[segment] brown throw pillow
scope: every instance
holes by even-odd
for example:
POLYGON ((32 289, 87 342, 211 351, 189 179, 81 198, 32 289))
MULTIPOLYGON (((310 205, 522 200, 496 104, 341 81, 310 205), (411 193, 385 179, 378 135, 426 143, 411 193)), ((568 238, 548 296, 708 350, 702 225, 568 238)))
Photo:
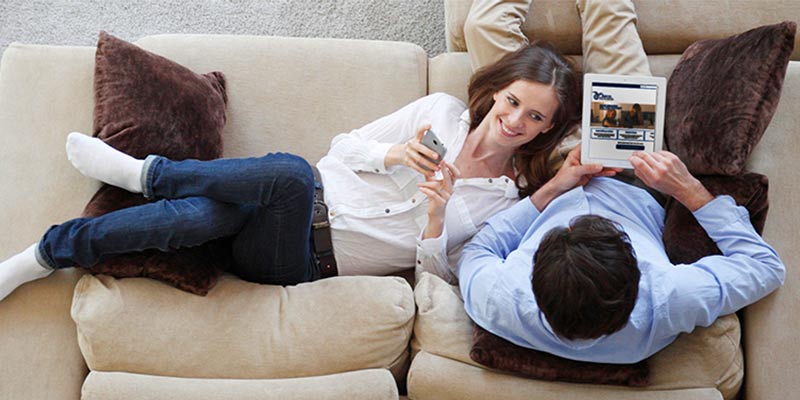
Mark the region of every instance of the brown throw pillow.
MULTIPOLYGON (((227 96, 224 75, 218 71, 200 75, 170 60, 147 51, 104 32, 100 32, 95 61, 95 82, 94 135, 112 146, 137 158, 143 158, 150 154, 159 154, 174 160, 191 158, 205 160, 217 158, 222 154, 221 132, 225 124, 227 96)), ((220 272, 226 265, 224 241, 216 241, 203 246, 167 252, 153 250, 115 257, 92 267, 90 271, 118 277, 151 277, 192 293, 205 295, 216 282, 220 272)), ((141 194, 133 194, 115 187, 103 185, 86 206, 83 216, 97 216, 119 209, 147 203, 141 194)))
POLYGON ((487 331, 476 324, 474 329, 473 340, 473 346, 470 352, 470 358, 478 363, 493 369, 514 373, 524 377, 550 381, 563 381, 583 383, 623 385, 637 387, 643 387, 648 385, 649 368, 646 360, 633 364, 609 364, 582 362, 567 359, 543 352, 518 346, 487 331))
MULTIPOLYGON (((703 257, 722 253, 694 217, 692 213, 680 203, 670 198, 665 206, 666 216, 663 234, 663 240, 667 254, 672 262, 677 264, 682 263, 687 264, 692 263, 703 257)), ((749 210, 751 224, 760 235, 763 230, 769 206, 768 193, 768 177, 755 173, 747 173, 743 175, 733 177, 723 176, 707 176, 698 178, 713 195, 727 194, 732 196, 737 204, 745 207, 749 210)))
POLYGON ((687 48, 669 79, 666 95, 665 138, 668 148, 685 162, 690 172, 696 175, 738 175, 743 172, 747 158, 762 136, 776 109, 789 59, 793 50, 796 23, 788 21, 779 24, 760 27, 726 39, 698 41, 687 48))

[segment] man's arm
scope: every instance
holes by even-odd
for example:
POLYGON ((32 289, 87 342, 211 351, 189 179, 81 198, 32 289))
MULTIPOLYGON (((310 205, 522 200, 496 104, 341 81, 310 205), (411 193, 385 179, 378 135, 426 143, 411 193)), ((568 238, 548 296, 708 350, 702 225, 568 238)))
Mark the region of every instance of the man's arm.
POLYGON ((647 185, 673 197, 693 212, 696 219, 720 249, 723 255, 705 257, 690 265, 680 265, 668 271, 661 278, 668 294, 668 314, 672 332, 689 332, 696 326, 708 326, 719 316, 729 314, 757 301, 781 286, 785 278, 785 267, 776 252, 754 231, 746 209, 736 205, 731 196, 721 196, 714 198, 702 184, 688 172, 685 166, 674 154, 665 151, 653 154, 637 153, 630 160, 638 177, 647 185))
POLYGON ((693 212, 697 210, 712 200, 714 196, 703 186, 701 182, 691 175, 683 162, 671 152, 663 151, 655 153, 635 152, 630 161, 634 169, 636 176, 648 186, 674 198, 693 212))
MULTIPOLYGON (((456 269, 460 288, 468 315, 476 321, 483 323, 491 319, 487 306, 492 294, 491 291, 501 274, 500 268, 511 268, 505 264, 507 256, 519 247, 521 241, 528 229, 541 214, 529 199, 522 199, 512 207, 501 212, 488 219, 485 225, 465 246, 456 269)), ((526 267, 530 268, 532 264, 528 262, 526 267)))

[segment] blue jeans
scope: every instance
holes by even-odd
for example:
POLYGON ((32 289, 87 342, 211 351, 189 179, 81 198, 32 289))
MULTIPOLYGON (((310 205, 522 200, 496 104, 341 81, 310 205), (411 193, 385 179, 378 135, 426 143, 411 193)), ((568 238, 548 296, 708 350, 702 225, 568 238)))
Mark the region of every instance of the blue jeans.
POLYGON ((232 237, 232 272, 251 282, 287 285, 316 280, 319 276, 319 268, 313 255, 310 240, 314 190, 314 176, 308 163, 302 158, 290 154, 276 153, 257 158, 172 161, 162 157, 150 156, 145 160, 142 177, 144 195, 159 201, 116 211, 94 218, 78 218, 50 228, 39 243, 37 258, 54 269, 76 266, 89 267, 116 255, 149 249, 165 251, 199 245, 218 238, 232 237))

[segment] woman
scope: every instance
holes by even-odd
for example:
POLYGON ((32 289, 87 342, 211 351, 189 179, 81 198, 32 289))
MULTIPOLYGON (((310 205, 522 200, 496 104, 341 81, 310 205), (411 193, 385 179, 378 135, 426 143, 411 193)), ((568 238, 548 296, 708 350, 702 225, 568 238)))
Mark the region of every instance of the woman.
POLYGON ((602 126, 605 127, 617 127, 618 123, 616 114, 616 110, 612 109, 606 111, 605 116, 602 122, 602 126))
POLYGON ((628 112, 624 117, 623 126, 627 128, 641 127, 644 122, 640 103, 634 103, 630 108, 628 112))
MULTIPOLYGON (((418 100, 400 110, 349 133, 335 136, 329 153, 318 163, 329 213, 334 254, 339 274, 384 274, 414 266, 453 280, 452 269, 463 245, 491 215, 532 194, 553 175, 547 163, 551 152, 576 122, 579 91, 576 75, 571 65, 549 45, 532 44, 475 73, 469 86, 469 108, 452 96, 437 93, 418 100), (420 143, 422 132, 430 126, 450 150, 439 164, 433 162, 437 155, 420 143), (434 170, 443 172, 443 178, 434 180, 434 170)), ((318 279, 322 274, 311 239, 314 181, 310 166, 301 158, 286 154, 270 154, 261 158, 172 161, 154 155, 140 161, 116 150, 97 139, 73 132, 68 138, 67 151, 71 161, 83 174, 160 201, 117 211, 95 218, 78 218, 50 228, 39 242, 0 265, 0 300, 23 283, 48 275, 53 269, 91 265, 118 254, 150 248, 165 250, 197 245, 219 237, 233 237, 233 272, 248 281, 287 285, 318 279)))

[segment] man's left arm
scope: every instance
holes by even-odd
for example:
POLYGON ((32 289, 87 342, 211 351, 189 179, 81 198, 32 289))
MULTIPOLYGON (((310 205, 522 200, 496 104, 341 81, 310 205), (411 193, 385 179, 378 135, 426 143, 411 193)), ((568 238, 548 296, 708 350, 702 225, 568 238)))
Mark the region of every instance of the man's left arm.
POLYGON ((690 331, 696 326, 708 326, 719 316, 729 314, 757 301, 781 286, 785 277, 785 267, 776 252, 757 233, 750 222, 748 211, 743 207, 737 206, 730 196, 712 196, 702 184, 688 172, 685 166, 674 154, 665 151, 653 154, 637 153, 630 159, 636 174, 645 184, 673 197, 689 209, 723 254, 722 256, 707 256, 688 266, 677 266, 662 277, 670 289, 668 303, 670 319, 676 331, 690 331))

